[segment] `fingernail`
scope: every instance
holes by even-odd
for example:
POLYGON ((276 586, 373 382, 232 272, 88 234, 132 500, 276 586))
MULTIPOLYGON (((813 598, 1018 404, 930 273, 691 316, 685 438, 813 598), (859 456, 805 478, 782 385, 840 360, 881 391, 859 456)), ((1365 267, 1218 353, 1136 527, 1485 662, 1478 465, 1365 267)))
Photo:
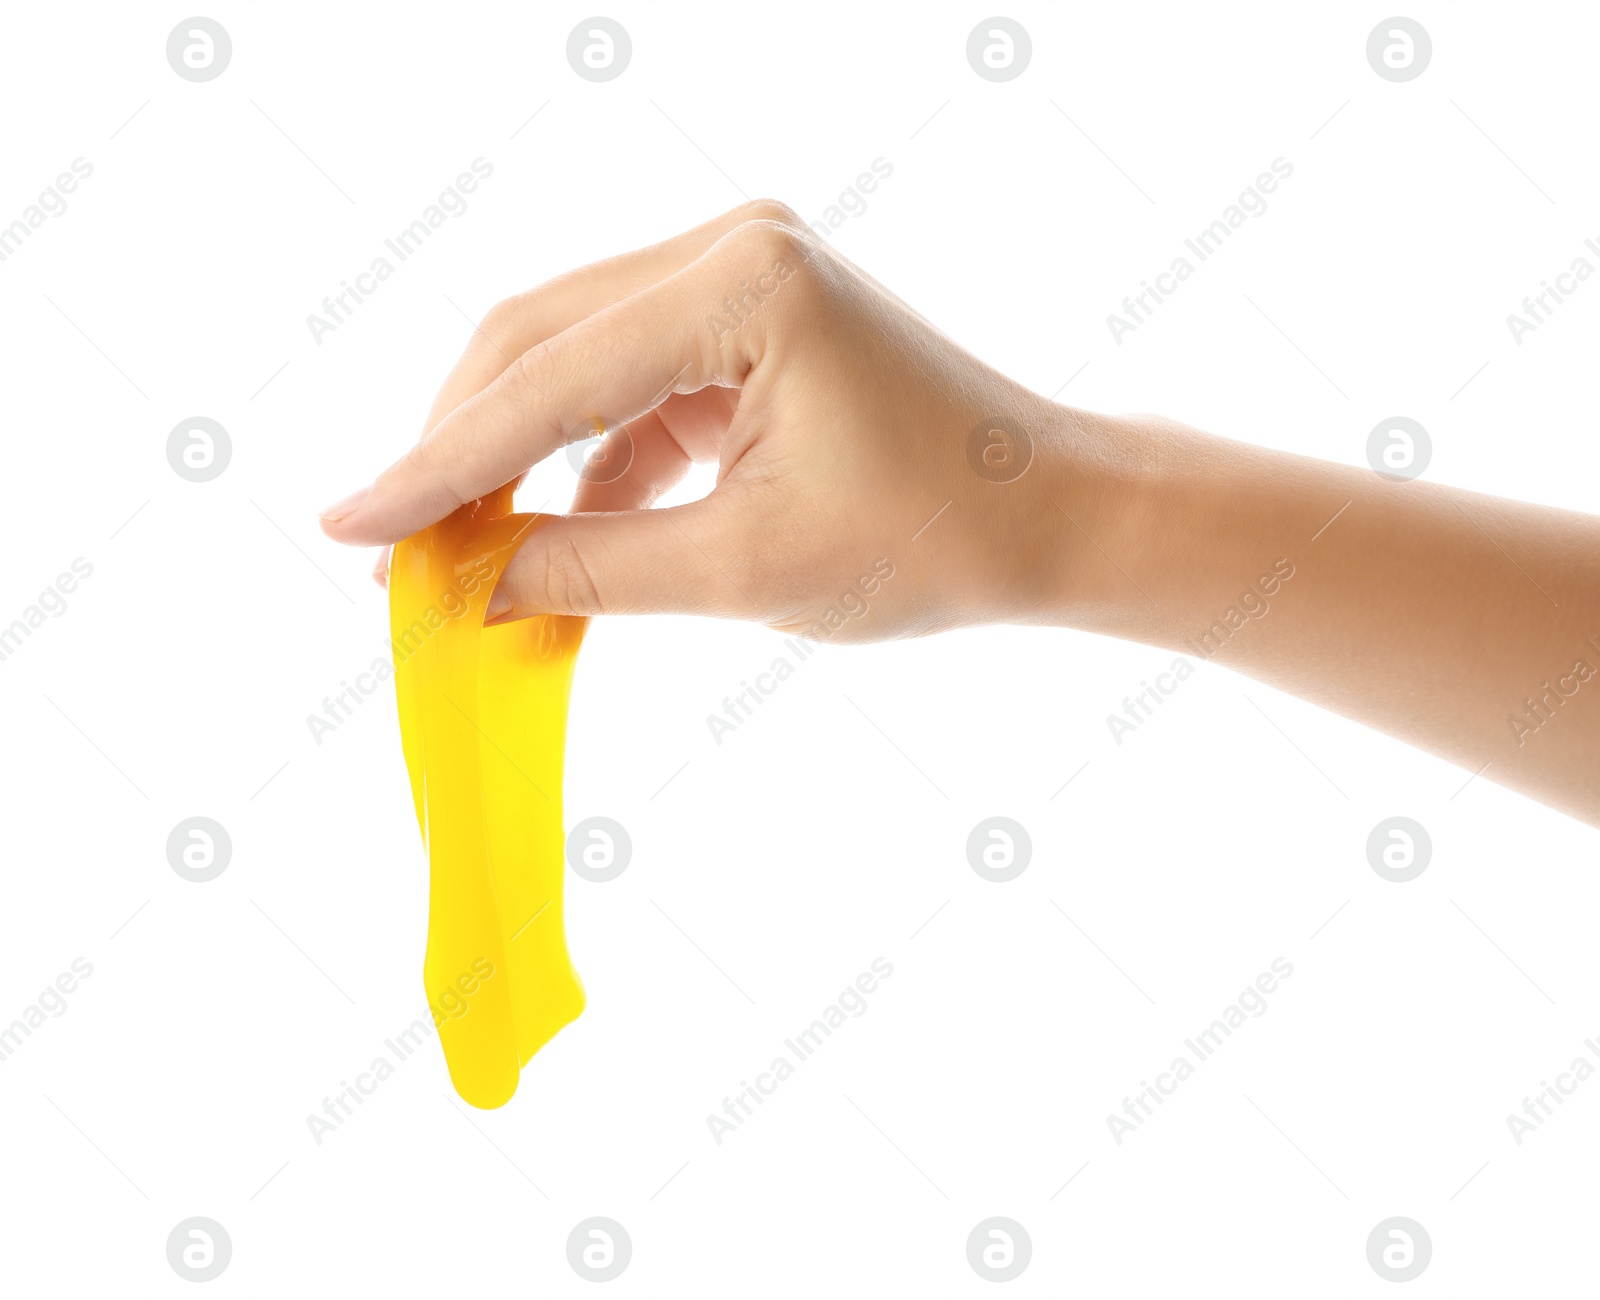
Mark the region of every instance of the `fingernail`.
POLYGON ((485 623, 486 625, 510 612, 512 608, 512 602, 509 597, 497 589, 492 595, 486 610, 485 623))
POLYGON ((370 485, 353 493, 320 512, 320 518, 327 522, 339 522, 353 513, 370 494, 370 485))

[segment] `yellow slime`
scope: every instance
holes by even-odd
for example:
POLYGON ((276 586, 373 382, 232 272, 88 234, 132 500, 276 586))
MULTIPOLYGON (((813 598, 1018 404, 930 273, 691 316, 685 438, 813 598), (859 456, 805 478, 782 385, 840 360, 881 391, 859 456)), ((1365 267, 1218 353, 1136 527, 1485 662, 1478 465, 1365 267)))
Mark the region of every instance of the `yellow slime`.
POLYGON ((461 1098, 480 1108, 500 1107, 515 1093, 522 1064, 585 1008, 584 990, 567 954, 562 911, 564 844, 561 800, 565 731, 573 669, 587 619, 550 615, 484 628, 485 610, 496 583, 517 548, 549 516, 512 514, 509 486, 394 546, 390 572, 390 618, 402 742, 430 873, 430 907, 423 981, 453 1083, 461 1098))

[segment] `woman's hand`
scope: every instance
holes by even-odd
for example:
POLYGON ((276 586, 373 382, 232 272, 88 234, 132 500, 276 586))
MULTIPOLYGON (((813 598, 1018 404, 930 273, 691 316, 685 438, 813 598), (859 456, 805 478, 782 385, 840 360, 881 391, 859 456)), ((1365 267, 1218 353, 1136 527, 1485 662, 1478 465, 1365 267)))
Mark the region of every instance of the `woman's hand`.
POLYGON ((786 206, 759 201, 660 245, 597 264, 499 304, 487 316, 437 398, 425 438, 369 488, 323 514, 327 535, 346 544, 390 544, 502 485, 563 446, 608 431, 584 475, 572 514, 533 533, 507 571, 492 609, 497 621, 536 613, 692 613, 755 620, 781 630, 851 641, 921 634, 962 625, 1052 619, 1098 524, 1108 532, 1110 422, 1055 407, 984 365, 820 241, 786 206), (718 464, 717 488, 704 500, 670 509, 644 510, 698 461, 718 464))
MULTIPOLYGON (((570 514, 532 533, 503 577, 491 614, 681 612, 750 619, 819 639, 861 641, 991 622, 1062 624, 1139 640, 1246 673, 1449 758, 1460 765, 1600 825, 1600 519, 1235 443, 1152 417, 1117 419, 1056 407, 982 364, 828 247, 778 204, 756 203, 663 244, 579 271, 495 308, 438 396, 425 438, 370 488, 325 513, 327 534, 347 544, 390 544, 508 482, 559 447, 608 429, 570 514), (693 505, 647 509, 696 460, 719 464, 717 489, 693 505)), ((1107 721, 1113 736, 1142 723, 1162 702, 1162 676, 1107 721)))

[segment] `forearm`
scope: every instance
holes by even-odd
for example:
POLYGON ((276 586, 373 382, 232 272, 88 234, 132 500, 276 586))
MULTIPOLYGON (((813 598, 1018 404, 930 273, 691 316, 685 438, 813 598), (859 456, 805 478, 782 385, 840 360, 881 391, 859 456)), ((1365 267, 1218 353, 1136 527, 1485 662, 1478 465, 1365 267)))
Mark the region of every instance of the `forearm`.
POLYGON ((1395 482, 1358 469, 1235 443, 1163 422, 1139 418, 1104 422, 1098 469, 1075 491, 1072 532, 1095 542, 1078 548, 1079 587, 1060 601, 1065 622, 1210 659, 1416 745, 1589 822, 1600 825, 1600 518, 1413 481, 1395 482))

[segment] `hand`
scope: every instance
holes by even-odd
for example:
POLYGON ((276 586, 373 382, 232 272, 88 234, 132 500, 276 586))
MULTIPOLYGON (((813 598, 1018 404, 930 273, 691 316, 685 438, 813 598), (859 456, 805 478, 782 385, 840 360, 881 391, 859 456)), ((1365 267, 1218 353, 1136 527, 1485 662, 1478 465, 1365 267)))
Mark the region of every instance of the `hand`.
POLYGON ((759 201, 659 245, 588 267, 501 303, 488 314, 438 396, 424 438, 370 487, 323 514, 327 535, 347 544, 391 544, 515 478, 560 447, 609 428, 568 515, 533 533, 507 571, 491 608, 495 621, 535 614, 688 613, 757 620, 782 631, 852 641, 921 634, 972 623, 1059 619, 1059 589, 1069 577, 1109 499, 1104 461, 1113 422, 1069 412, 1030 393, 974 358, 822 242, 784 205, 759 201), (645 510, 696 462, 717 462, 717 488, 703 500, 669 509, 645 510))
MULTIPOLYGON (((965 352, 806 229, 781 205, 760 202, 659 245, 566 276, 492 310, 438 397, 425 438, 367 490, 325 512, 324 530, 347 544, 391 544, 513 480, 560 446, 610 429, 569 514, 532 533, 504 575, 490 614, 683 612, 751 619, 814 638, 856 642, 989 622, 1057 624, 1104 632, 1225 664, 1439 754, 1600 826, 1600 675, 1600 519, 1235 443, 1152 417, 1118 419, 1063 409, 1025 390, 965 352), (669 509, 645 509, 696 461, 716 461, 719 483, 705 500, 669 509)), ((1130 722, 1160 702, 1149 689, 1127 705, 1130 722)))

